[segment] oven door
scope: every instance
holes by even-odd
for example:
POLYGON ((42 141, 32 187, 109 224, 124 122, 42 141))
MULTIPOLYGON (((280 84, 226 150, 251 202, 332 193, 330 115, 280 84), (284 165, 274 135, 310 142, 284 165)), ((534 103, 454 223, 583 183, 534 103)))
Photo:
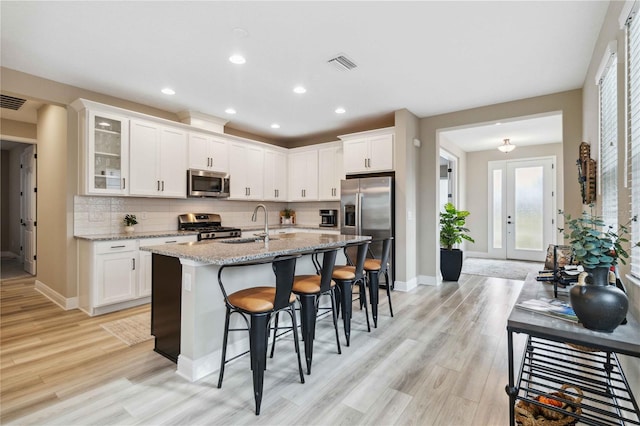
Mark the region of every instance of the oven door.
POLYGON ((219 173, 203 170, 189 169, 187 173, 188 191, 189 197, 209 197, 222 198, 229 197, 229 176, 224 173, 219 173))

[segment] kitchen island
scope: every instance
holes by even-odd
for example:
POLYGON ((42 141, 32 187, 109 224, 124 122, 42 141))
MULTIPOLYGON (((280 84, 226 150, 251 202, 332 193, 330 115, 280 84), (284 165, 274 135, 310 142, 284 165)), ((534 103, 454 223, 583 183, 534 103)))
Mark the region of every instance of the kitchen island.
MULTIPOLYGON (((195 381, 218 370, 220 361, 225 312, 225 303, 218 284, 218 272, 222 266, 267 259, 282 255, 303 254, 325 248, 341 248, 348 244, 368 240, 368 236, 295 233, 278 235, 267 242, 244 238, 236 239, 213 240, 169 245, 141 247, 140 250, 153 252, 152 283, 152 333, 156 338, 156 351, 177 363, 177 373, 191 381, 195 381)), ((222 280, 228 293, 251 286, 272 285, 275 281, 270 264, 257 265, 225 269, 222 280)), ((231 333, 229 341, 227 359, 248 350, 248 335, 244 333, 231 333)), ((296 274, 316 273, 309 256, 301 256, 296 265, 296 274)), ((241 328, 245 324, 239 316, 234 316, 230 328, 241 328)))

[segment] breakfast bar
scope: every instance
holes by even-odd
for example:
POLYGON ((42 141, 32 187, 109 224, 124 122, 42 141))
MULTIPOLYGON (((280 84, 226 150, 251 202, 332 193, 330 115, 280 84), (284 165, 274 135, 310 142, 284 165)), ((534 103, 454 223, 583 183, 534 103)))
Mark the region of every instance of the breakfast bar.
MULTIPOLYGON (((217 281, 220 267, 286 255, 305 254, 324 248, 340 248, 349 244, 369 240, 368 236, 299 233, 278 235, 266 242, 252 238, 213 240, 139 248, 153 253, 152 280, 152 333, 156 338, 156 351, 177 363, 177 373, 191 381, 195 381, 218 370, 220 361, 225 310, 224 300, 217 281)), ((235 291, 249 286, 264 285, 274 282, 270 263, 230 269, 224 276, 225 287, 235 291)), ((227 350, 228 358, 241 354, 248 349, 248 338, 239 338, 230 342, 227 350)), ((297 262, 296 273, 313 274, 315 269, 309 256, 302 256, 297 262)))

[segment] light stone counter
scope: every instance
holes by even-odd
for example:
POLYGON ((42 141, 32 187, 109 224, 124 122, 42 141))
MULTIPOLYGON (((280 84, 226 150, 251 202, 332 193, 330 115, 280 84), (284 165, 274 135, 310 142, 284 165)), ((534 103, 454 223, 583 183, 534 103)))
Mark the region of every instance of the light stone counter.
POLYGON ((270 238, 268 243, 250 238, 224 239, 156 246, 143 247, 139 249, 161 255, 221 266, 269 258, 276 256, 310 252, 316 249, 339 247, 343 247, 348 244, 369 240, 369 236, 364 236, 303 233, 293 233, 289 234, 280 234, 270 238))
POLYGON ((83 240, 94 241, 107 241, 118 240, 139 239, 143 239, 161 237, 170 237, 181 236, 198 235, 198 232, 194 231, 186 231, 171 230, 167 231, 153 231, 143 232, 121 233, 86 235, 75 235, 74 238, 83 240))

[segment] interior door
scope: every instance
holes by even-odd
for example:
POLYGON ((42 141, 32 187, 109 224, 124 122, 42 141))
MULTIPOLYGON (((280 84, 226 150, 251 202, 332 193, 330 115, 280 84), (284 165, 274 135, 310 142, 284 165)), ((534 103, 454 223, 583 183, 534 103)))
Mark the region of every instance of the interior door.
POLYGON ((557 234, 555 230, 554 213, 556 209, 555 157, 550 157, 509 161, 495 161, 489 163, 489 212, 488 216, 489 240, 488 252, 491 257, 496 258, 520 260, 544 261, 547 246, 556 242, 557 234))
POLYGON ((24 262, 24 270, 31 275, 36 275, 36 194, 36 149, 35 145, 31 145, 23 151, 21 159, 21 219, 24 262))

